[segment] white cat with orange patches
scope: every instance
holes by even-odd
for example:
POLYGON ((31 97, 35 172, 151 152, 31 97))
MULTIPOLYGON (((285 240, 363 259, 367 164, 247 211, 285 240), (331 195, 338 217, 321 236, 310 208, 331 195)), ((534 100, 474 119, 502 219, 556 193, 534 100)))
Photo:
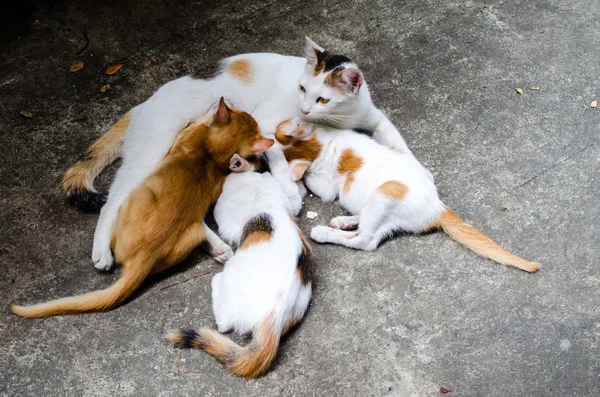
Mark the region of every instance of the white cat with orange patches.
POLYGON ((235 375, 253 378, 267 371, 276 354, 281 336, 302 320, 311 298, 311 282, 313 271, 313 263, 310 248, 292 217, 302 208, 301 196, 295 183, 291 177, 285 157, 279 147, 275 147, 267 153, 272 174, 248 172, 252 167, 237 155, 232 159, 232 170, 240 172, 228 175, 214 212, 221 237, 229 243, 239 247, 234 256, 227 261, 222 272, 214 276, 212 283, 212 306, 219 332, 206 328, 198 330, 185 329, 169 332, 165 338, 168 343, 181 347, 197 347, 213 356, 235 375), (254 340, 246 347, 242 348, 225 335, 219 334, 230 330, 242 335, 252 332, 254 340))
POLYGON ((388 149, 366 136, 349 130, 342 130, 306 123, 298 118, 280 123, 275 136, 283 147, 295 180, 304 177, 305 186, 326 201, 333 201, 338 198, 341 205, 354 215, 337 217, 331 220, 331 227, 319 226, 312 229, 310 238, 321 243, 332 243, 363 250, 375 250, 381 241, 400 231, 414 233, 423 233, 441 228, 452 238, 479 254, 500 263, 516 267, 529 272, 534 272, 541 268, 539 264, 525 260, 505 250, 479 230, 465 222, 441 202, 434 183, 413 156, 388 149))

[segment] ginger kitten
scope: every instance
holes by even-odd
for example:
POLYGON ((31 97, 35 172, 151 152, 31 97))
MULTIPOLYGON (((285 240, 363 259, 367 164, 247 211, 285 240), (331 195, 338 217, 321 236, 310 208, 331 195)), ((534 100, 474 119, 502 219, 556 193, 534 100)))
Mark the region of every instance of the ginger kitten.
POLYGON ((205 240, 219 239, 205 224, 203 219, 210 206, 217 200, 229 169, 229 160, 236 152, 245 157, 261 154, 275 142, 263 137, 254 119, 248 113, 229 109, 222 97, 215 115, 208 115, 202 121, 191 124, 180 132, 167 156, 162 160, 155 171, 136 188, 120 208, 111 239, 111 246, 117 262, 123 264, 123 271, 120 279, 107 289, 30 306, 11 306, 14 313, 26 317, 38 317, 94 311, 106 311, 121 303, 137 289, 150 273, 157 273, 177 264, 190 254, 192 250, 205 240))

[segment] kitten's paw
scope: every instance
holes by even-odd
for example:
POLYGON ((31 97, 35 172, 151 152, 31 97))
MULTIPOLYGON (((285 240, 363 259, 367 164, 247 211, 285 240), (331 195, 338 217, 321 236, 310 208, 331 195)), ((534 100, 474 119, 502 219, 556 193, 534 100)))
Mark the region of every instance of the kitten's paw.
MULTIPOLYGON (((99 259, 95 261, 94 262, 94 266, 97 270, 102 271, 107 271, 111 270, 114 264, 114 259, 110 250, 109 248, 108 250, 101 253, 99 259)), ((94 255, 93 258, 91 259, 94 259, 94 255)))
POLYGON ((232 248, 227 245, 225 245, 218 248, 215 248, 211 249, 211 254, 216 261, 222 264, 223 264, 234 255, 232 248))
POLYGON ((328 238, 334 229, 331 228, 326 226, 315 226, 311 231, 310 237, 311 237, 314 241, 322 243, 327 242, 330 240, 328 238))
POLYGON ((360 216, 339 216, 334 218, 330 222, 330 226, 337 229, 346 230, 355 230, 359 225, 360 216))

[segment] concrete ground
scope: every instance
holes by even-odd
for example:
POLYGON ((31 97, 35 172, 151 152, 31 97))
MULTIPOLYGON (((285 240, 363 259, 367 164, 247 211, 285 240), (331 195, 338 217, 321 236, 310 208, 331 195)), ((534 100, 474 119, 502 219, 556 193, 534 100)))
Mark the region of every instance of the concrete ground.
MULTIPOLYGON (((418 0, 249 1, 170 2, 155 0, 92 2, 61 0, 50 2, 14 2, 1 12, 0 97, 0 189, 0 301, 6 306, 0 317, 0 396, 155 396, 216 395, 263 396, 435 396, 442 386, 453 390, 452 396, 600 396, 600 236, 600 183, 599 110, 589 106, 600 94, 598 51, 600 47, 600 11, 596 1, 515 0, 447 2, 418 0), (169 275, 149 280, 132 301, 109 313, 25 320, 8 313, 8 303, 32 303, 106 287, 118 275, 96 273, 89 260, 97 215, 80 214, 63 204, 59 183, 63 173, 107 127, 132 106, 148 98, 162 83, 189 73, 209 74, 219 59, 236 53, 266 51, 301 55, 305 36, 357 60, 369 82, 376 104, 388 113, 420 160, 433 172, 443 201, 513 252, 544 264, 534 276, 478 257, 441 234, 398 237, 370 254, 340 247, 314 245, 318 267, 313 304, 303 324, 283 341, 275 366, 264 378, 248 381, 230 376, 212 358, 199 351, 178 351, 162 344, 161 333, 170 327, 214 325, 210 304, 210 278, 221 268, 200 251, 169 275), (126 66, 112 77, 104 74, 105 68, 122 60, 126 66), (70 74, 68 65, 76 58, 85 62, 83 70, 70 74), (165 287, 206 271, 212 273, 169 288, 165 287), (33 114, 32 119, 18 115, 22 109, 33 114), (99 87, 110 83, 111 88, 102 94, 99 87)), ((305 232, 343 212, 335 205, 308 198, 299 223, 305 232), (305 210, 317 211, 318 219, 308 221, 305 210)), ((101 186, 108 186, 113 169, 101 176, 101 186)))

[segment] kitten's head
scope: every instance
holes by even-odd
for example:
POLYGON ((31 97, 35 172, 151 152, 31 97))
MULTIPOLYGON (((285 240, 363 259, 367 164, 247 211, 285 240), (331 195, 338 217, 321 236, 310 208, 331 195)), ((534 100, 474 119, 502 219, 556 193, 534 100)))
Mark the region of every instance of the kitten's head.
POLYGON ((318 158, 321 153, 322 145, 318 139, 314 128, 314 124, 305 122, 299 118, 295 118, 283 122, 278 125, 275 136, 277 140, 282 146, 285 157, 288 162, 293 179, 296 181, 300 180, 313 162, 318 158))
POLYGON ((328 121, 327 115, 344 113, 344 108, 355 103, 356 98, 363 83, 363 76, 354 63, 347 57, 340 55, 333 55, 315 43, 310 38, 306 37, 306 55, 307 61, 304 72, 299 81, 300 106, 305 119, 312 121, 328 121))
POLYGON ((229 167, 229 162, 233 155, 237 153, 241 158, 250 159, 255 158, 273 145, 274 140, 262 136, 258 125, 253 117, 247 113, 239 110, 228 108, 223 97, 220 100, 219 105, 209 124, 209 130, 207 140, 207 146, 208 150, 217 162, 225 164, 229 167))

